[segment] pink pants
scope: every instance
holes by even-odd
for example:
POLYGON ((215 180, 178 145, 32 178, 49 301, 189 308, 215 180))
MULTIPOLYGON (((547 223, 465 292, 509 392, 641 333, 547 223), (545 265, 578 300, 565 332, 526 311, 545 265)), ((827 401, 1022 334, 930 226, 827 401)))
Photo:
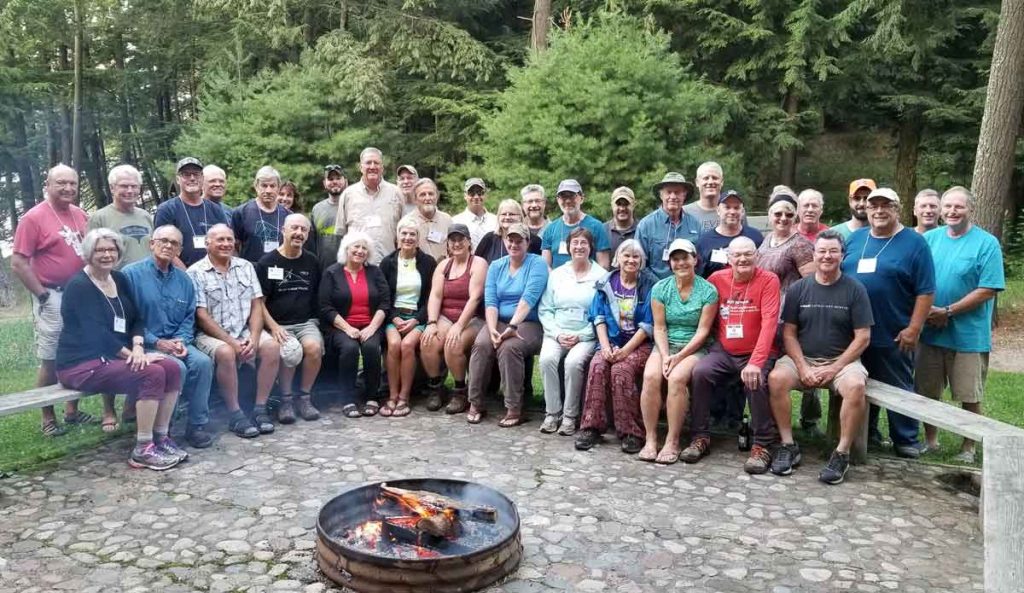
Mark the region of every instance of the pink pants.
POLYGON ((148 365, 140 371, 132 371, 125 361, 121 359, 111 360, 97 359, 84 362, 77 365, 57 372, 60 383, 71 389, 101 393, 123 393, 141 400, 149 399, 156 400, 162 399, 166 393, 181 391, 181 378, 179 366, 175 361, 165 358, 148 365))
POLYGON ((591 359, 581 424, 581 429, 593 429, 602 434, 607 428, 606 402, 609 390, 611 394, 615 429, 619 439, 630 434, 641 438, 645 436, 640 408, 640 392, 637 386, 637 381, 642 375, 646 362, 652 352, 652 346, 648 342, 635 349, 629 356, 613 365, 606 361, 599 350, 591 359))

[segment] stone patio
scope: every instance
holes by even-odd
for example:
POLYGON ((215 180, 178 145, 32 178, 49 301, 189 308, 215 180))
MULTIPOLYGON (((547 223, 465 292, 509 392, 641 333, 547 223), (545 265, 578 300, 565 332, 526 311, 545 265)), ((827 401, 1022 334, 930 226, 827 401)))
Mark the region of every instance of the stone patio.
POLYGON ((955 491, 936 478, 942 469, 874 457, 868 465, 852 468, 845 484, 831 488, 816 481, 822 453, 805 454, 804 465, 788 478, 746 475, 733 439, 717 439, 712 455, 696 466, 644 464, 620 452, 614 436, 589 452, 575 452, 570 438, 539 434, 536 421, 515 429, 498 429, 492 414, 480 426, 470 426, 461 418, 415 410, 409 418, 344 419, 335 410, 320 421, 278 428, 277 433, 248 441, 224 434, 213 448, 194 453, 190 461, 163 474, 129 468, 125 462, 130 443, 127 439, 61 462, 55 469, 0 479, 0 593, 68 590, 87 592, 292 591, 318 592, 336 589, 321 579, 313 558, 316 514, 321 504, 351 485, 400 477, 437 476, 477 480, 507 493, 519 506, 526 555, 516 575, 487 591, 517 593, 552 591, 610 592, 687 591, 692 593, 882 591, 949 593, 982 590, 983 557, 977 497, 955 491))

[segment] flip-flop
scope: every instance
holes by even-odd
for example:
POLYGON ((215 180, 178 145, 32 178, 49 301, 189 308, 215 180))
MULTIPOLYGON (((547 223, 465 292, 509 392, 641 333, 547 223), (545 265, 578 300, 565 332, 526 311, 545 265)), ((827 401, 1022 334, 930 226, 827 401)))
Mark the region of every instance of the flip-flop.
POLYGON ((104 433, 113 433, 119 430, 120 426, 116 418, 104 418, 101 424, 101 428, 104 433))
POLYGON ((369 400, 363 405, 362 412, 362 416, 372 416, 376 415, 380 411, 380 407, 379 403, 374 400, 369 400))
POLYGON ((677 452, 666 454, 662 454, 660 453, 654 461, 659 464, 667 465, 674 464, 678 462, 680 455, 680 451, 675 451, 677 452))
POLYGON ((467 422, 471 424, 479 424, 481 421, 485 413, 483 410, 478 410, 471 406, 469 412, 467 412, 466 417, 467 422))
POLYGON ((388 400, 379 408, 378 412, 380 416, 385 417, 389 417, 393 415, 395 410, 397 406, 397 402, 391 401, 393 400, 388 400))
POLYGON ((509 413, 498 423, 500 427, 509 428, 517 426, 522 424, 526 422, 525 417, 520 414, 513 414, 509 413))
POLYGON ((342 413, 348 418, 361 418, 363 414, 359 410, 355 403, 351 403, 345 405, 342 409, 342 413))
POLYGON ((392 417, 402 417, 407 416, 411 413, 411 409, 406 401, 399 401, 396 406, 392 412, 392 417))

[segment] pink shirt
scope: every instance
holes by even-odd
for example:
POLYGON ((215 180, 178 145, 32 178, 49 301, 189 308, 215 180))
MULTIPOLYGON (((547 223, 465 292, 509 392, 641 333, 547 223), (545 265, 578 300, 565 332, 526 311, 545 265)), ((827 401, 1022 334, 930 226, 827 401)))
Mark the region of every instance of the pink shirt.
POLYGON ((84 210, 74 205, 63 211, 53 207, 45 200, 33 207, 19 220, 14 239, 14 252, 29 259, 31 269, 42 284, 49 286, 65 286, 72 276, 85 266, 81 256, 81 244, 86 232, 88 217, 84 210))

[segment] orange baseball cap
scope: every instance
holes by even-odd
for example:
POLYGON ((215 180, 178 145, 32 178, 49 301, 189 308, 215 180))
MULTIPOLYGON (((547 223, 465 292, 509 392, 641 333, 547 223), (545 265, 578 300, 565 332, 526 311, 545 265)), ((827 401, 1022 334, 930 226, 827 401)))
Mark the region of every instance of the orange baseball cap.
POLYGON ((865 178, 863 179, 859 179, 852 181, 849 185, 848 197, 852 197, 859 188, 867 188, 873 191, 877 188, 876 182, 871 179, 865 178))

